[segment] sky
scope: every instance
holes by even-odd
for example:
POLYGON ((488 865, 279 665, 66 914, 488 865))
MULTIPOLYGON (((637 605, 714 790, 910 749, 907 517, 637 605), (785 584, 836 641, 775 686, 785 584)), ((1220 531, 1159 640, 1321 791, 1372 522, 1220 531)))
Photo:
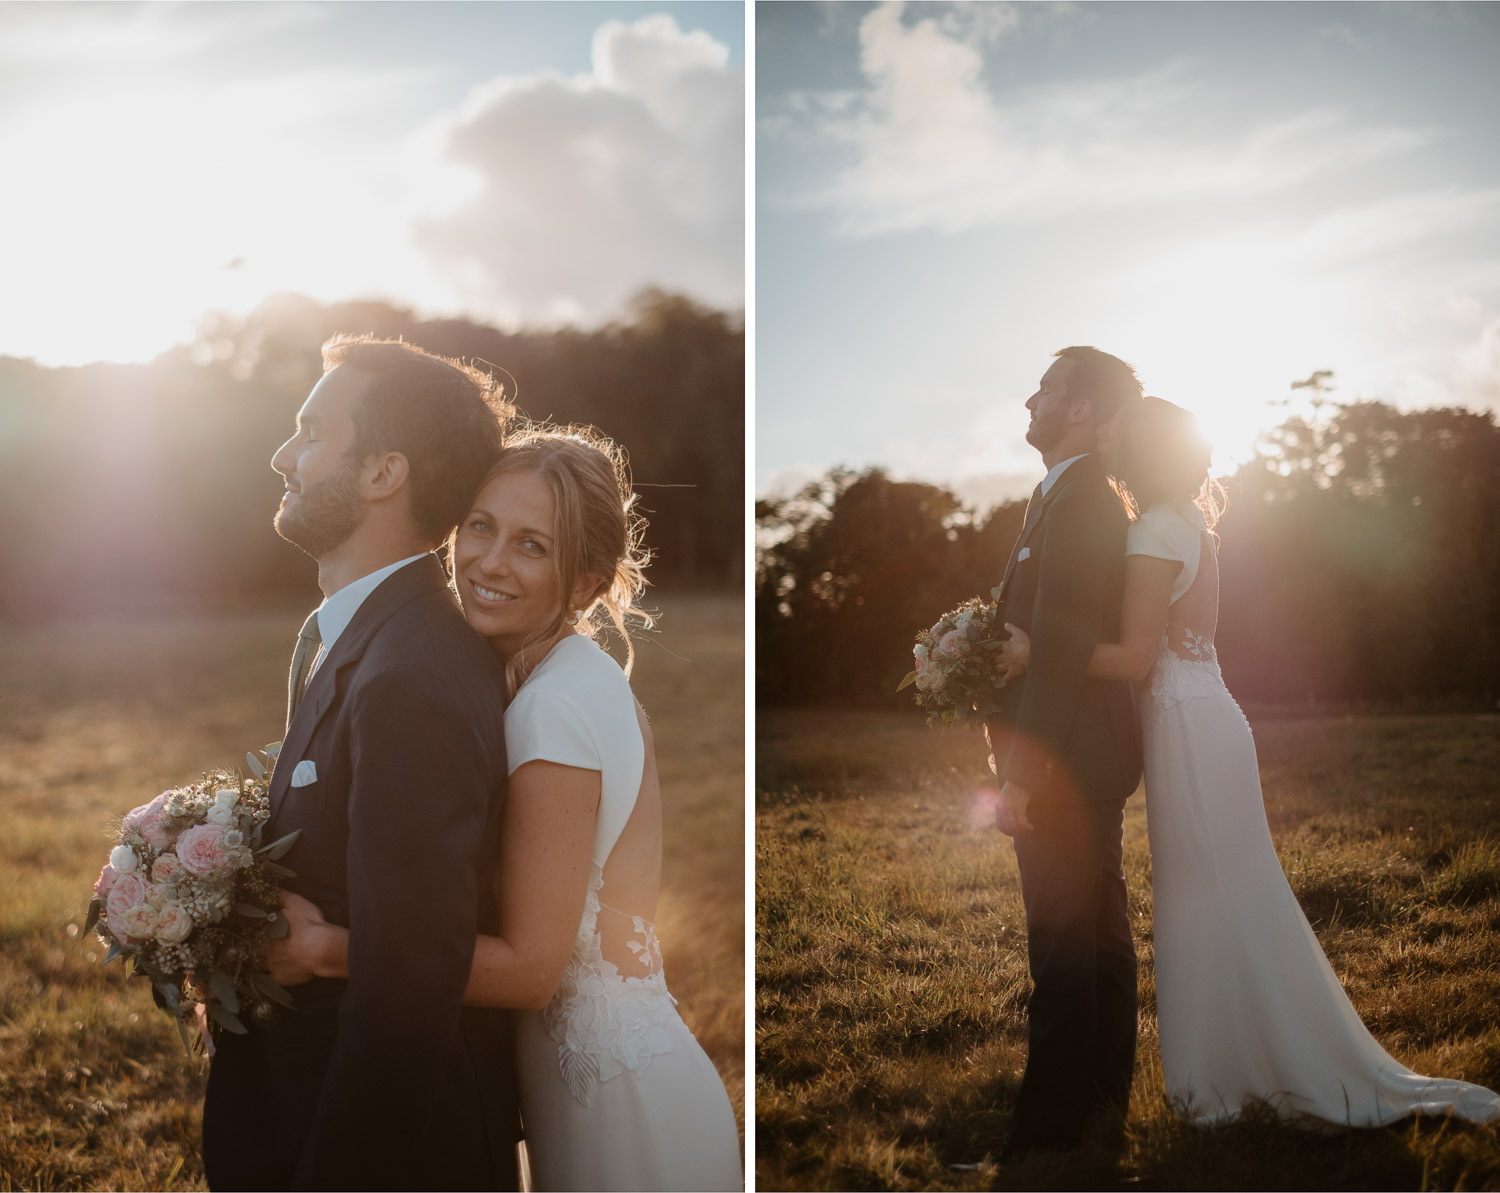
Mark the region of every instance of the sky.
POLYGON ((145 360, 191 337, 207 310, 244 314, 270 294, 295 290, 321 301, 381 297, 432 316, 466 315, 505 326, 598 325, 622 314, 632 294, 653 284, 729 311, 744 308, 745 11, 740 3, 20 3, 2 0, 0 24, 0 355, 33 357, 49 365, 145 360))
POLYGON ((947 484, 979 507, 1026 494, 1044 470, 1025 440, 1025 402, 1059 347, 1089 343, 1131 361, 1148 391, 1194 410, 1225 471, 1251 455, 1256 436, 1299 408, 1290 383, 1329 368, 1334 400, 1380 399, 1402 406, 1500 406, 1500 5, 1316 3, 761 4, 756 8, 756 491, 787 492, 836 464, 947 484))

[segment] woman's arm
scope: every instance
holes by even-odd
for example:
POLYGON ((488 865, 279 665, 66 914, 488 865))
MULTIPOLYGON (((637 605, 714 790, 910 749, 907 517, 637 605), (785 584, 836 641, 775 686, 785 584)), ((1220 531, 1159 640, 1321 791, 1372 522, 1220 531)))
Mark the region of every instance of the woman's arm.
MULTIPOLYGON (((593 832, 601 794, 600 772, 535 760, 520 767, 512 774, 502 818, 501 854, 496 887, 500 905, 500 937, 480 936, 476 939, 470 975, 463 999, 464 1005, 538 1009, 544 1006, 557 986, 575 942, 586 897, 593 832)), ((346 978, 348 930, 326 922, 314 904, 288 891, 282 897, 291 932, 268 949, 267 964, 272 977, 283 985, 296 985, 315 977, 346 978)))
MULTIPOLYGON (((1121 642, 1096 644, 1086 672, 1088 678, 1139 681, 1145 678, 1156 656, 1165 629, 1172 586, 1183 565, 1181 561, 1161 559, 1143 555, 1130 555, 1126 560, 1121 625, 1121 642)), ((1029 658, 1029 639, 1025 632, 1007 622, 1010 637, 997 652, 997 665, 1009 679, 1024 672, 1029 658)))

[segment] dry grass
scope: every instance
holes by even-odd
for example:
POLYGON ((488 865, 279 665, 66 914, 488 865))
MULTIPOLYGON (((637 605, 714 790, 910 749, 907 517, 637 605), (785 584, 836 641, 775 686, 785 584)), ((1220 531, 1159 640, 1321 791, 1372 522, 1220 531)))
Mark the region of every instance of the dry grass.
MULTIPOLYGON (((0 633, 0 1189, 203 1189, 199 1129, 204 1073, 185 1060, 171 1022, 153 1007, 144 983, 126 982, 120 966, 103 967, 95 943, 77 933, 92 883, 107 848, 107 821, 166 785, 243 757, 245 750, 280 736, 286 662, 303 611, 252 617, 74 625, 0 633)), ((744 1102, 743 803, 743 619, 738 597, 665 597, 661 632, 639 646, 634 688, 653 719, 666 809, 665 878, 659 921, 669 976, 683 1015, 717 1065, 742 1118, 744 1102)))
MULTIPOLYGON (((879 713, 762 711, 757 723, 757 1170, 760 1189, 1077 1188, 1500 1188, 1500 1128, 1420 1121, 1384 1130, 1319 1134, 1266 1122, 1204 1132, 1179 1126, 1165 1106, 1156 1040, 1149 870, 1143 799, 1132 800, 1126 818, 1126 866, 1141 958, 1140 1046, 1126 1154, 1118 1161, 1098 1150, 1036 1160, 989 1175, 949 1169, 991 1152, 1004 1132, 1024 1061, 1025 926, 1012 850, 977 807, 988 778, 980 738, 960 730, 927 730, 917 718, 879 713)), ((1284 867, 1357 1008, 1388 1050, 1414 1069, 1500 1087, 1500 717, 1456 717, 1259 721, 1255 725, 1268 811, 1284 867)))

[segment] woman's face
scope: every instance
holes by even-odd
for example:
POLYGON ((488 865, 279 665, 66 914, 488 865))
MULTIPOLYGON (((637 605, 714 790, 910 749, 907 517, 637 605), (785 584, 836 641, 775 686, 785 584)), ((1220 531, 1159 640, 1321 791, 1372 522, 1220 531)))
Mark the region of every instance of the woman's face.
POLYGON ((549 483, 537 472, 521 471, 500 474, 480 490, 455 538, 454 573, 462 607, 470 626, 508 655, 514 654, 532 634, 546 627, 557 614, 561 605, 554 554, 556 503, 549 483))
POLYGON ((1129 427, 1137 412, 1137 403, 1125 402, 1109 421, 1098 429, 1099 454, 1106 470, 1113 475, 1118 474, 1122 446, 1129 427))

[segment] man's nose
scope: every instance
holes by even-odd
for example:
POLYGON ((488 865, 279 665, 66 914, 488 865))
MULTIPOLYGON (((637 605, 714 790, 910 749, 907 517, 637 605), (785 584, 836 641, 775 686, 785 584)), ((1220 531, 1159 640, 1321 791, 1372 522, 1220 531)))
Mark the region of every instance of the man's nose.
POLYGON ((296 437, 294 436, 283 443, 273 455, 270 463, 274 471, 283 476, 289 476, 295 469, 294 458, 288 450, 296 437))

